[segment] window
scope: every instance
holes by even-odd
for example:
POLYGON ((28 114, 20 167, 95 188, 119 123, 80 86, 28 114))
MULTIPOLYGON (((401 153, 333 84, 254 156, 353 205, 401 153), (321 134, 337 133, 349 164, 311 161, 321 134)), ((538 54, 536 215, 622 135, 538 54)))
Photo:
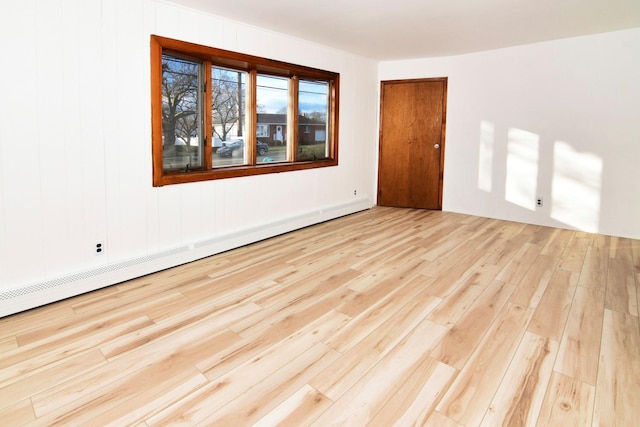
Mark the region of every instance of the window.
POLYGON ((270 135, 269 130, 269 126, 265 124, 260 124, 260 122, 258 122, 257 129, 257 137, 269 137, 270 135))
POLYGON ((151 36, 151 67, 153 182, 155 186, 331 166, 338 165, 338 100, 339 74, 155 36, 151 36))
POLYGON ((274 76, 263 74, 257 74, 256 96, 257 102, 257 126, 266 125, 273 128, 271 135, 267 138, 261 137, 257 140, 272 146, 268 156, 258 160, 258 163, 277 162, 286 162, 289 157, 290 148, 292 141, 287 135, 287 131, 289 104, 290 79, 282 77, 274 76))
POLYGON ((301 79, 299 83, 298 98, 299 125, 302 131, 298 133, 298 159, 314 161, 320 159, 326 159, 330 157, 330 147, 327 138, 328 120, 330 108, 329 99, 329 85, 324 81, 319 81, 305 80, 301 79))
POLYGON ((246 107, 246 91, 249 74, 247 72, 212 66, 211 71, 211 106, 212 130, 214 141, 218 139, 221 145, 212 155, 212 168, 220 168, 235 165, 248 165, 247 153, 244 147, 245 138, 247 134, 246 107))

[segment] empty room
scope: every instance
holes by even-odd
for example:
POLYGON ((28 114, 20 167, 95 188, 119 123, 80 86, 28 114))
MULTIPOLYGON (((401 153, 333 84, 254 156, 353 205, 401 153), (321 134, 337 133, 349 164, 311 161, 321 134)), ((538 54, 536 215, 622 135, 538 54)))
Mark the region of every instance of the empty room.
POLYGON ((636 0, 396 0, 259 1, 255 0, 12 0, 0 4, 0 400, 0 424, 8 426, 160 426, 171 425, 206 426, 639 426, 640 410, 640 3, 636 0))

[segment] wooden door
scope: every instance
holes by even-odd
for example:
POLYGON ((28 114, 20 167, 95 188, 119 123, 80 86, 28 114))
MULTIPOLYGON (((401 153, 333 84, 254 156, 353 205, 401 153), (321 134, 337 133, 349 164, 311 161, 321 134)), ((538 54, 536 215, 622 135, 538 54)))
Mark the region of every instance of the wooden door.
POLYGON ((378 205, 389 206, 434 209, 442 209, 442 196, 445 131, 447 77, 430 79, 387 81, 381 82, 381 109, 379 149, 378 192, 378 205))

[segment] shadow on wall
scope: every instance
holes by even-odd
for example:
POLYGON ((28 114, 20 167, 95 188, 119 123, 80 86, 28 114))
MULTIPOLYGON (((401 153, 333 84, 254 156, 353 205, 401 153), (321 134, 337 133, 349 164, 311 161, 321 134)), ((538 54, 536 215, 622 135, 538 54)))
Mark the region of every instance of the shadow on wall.
POLYGON ((481 121, 480 128, 479 159, 478 166, 478 189, 489 193, 500 190, 496 186, 494 173, 497 159, 506 161, 504 181, 504 196, 506 201, 527 210, 533 211, 543 209, 554 220, 578 230, 596 233, 600 231, 599 223, 600 218, 603 159, 593 153, 577 151, 570 143, 558 140, 554 141, 551 151, 541 151, 540 135, 525 130, 514 128, 508 128, 506 153, 496 153, 496 141, 495 125, 488 121, 481 121), (550 177, 540 174, 541 163, 550 164, 552 169, 550 177), (542 206, 538 206, 538 199, 542 200, 542 206))

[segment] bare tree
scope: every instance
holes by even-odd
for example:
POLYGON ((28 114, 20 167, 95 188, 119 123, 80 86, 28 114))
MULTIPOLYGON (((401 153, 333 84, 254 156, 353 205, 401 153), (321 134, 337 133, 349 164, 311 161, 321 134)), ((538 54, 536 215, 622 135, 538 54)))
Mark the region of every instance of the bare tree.
POLYGON ((236 127, 237 136, 242 136, 242 126, 245 104, 242 77, 243 73, 214 67, 212 70, 212 99, 213 131, 222 141, 226 140, 229 133, 236 127))
POLYGON ((314 111, 307 114, 307 117, 311 119, 322 123, 326 123, 326 111, 314 111))
MULTIPOLYGON (((162 78, 163 102, 163 133, 165 150, 170 151, 177 139, 184 141, 185 145, 190 145, 191 138, 198 135, 201 131, 201 113, 202 97, 200 89, 201 75, 201 64, 179 58, 163 55, 162 78)), ((224 142, 235 126, 236 135, 242 135, 242 126, 245 106, 243 81, 242 77, 245 73, 213 67, 211 80, 212 114, 213 132, 224 142)))
POLYGON ((188 146, 191 137, 197 133, 199 122, 198 113, 199 95, 198 86, 200 70, 199 64, 177 58, 164 56, 162 65, 163 125, 164 146, 175 146, 176 137, 182 139, 188 146))

